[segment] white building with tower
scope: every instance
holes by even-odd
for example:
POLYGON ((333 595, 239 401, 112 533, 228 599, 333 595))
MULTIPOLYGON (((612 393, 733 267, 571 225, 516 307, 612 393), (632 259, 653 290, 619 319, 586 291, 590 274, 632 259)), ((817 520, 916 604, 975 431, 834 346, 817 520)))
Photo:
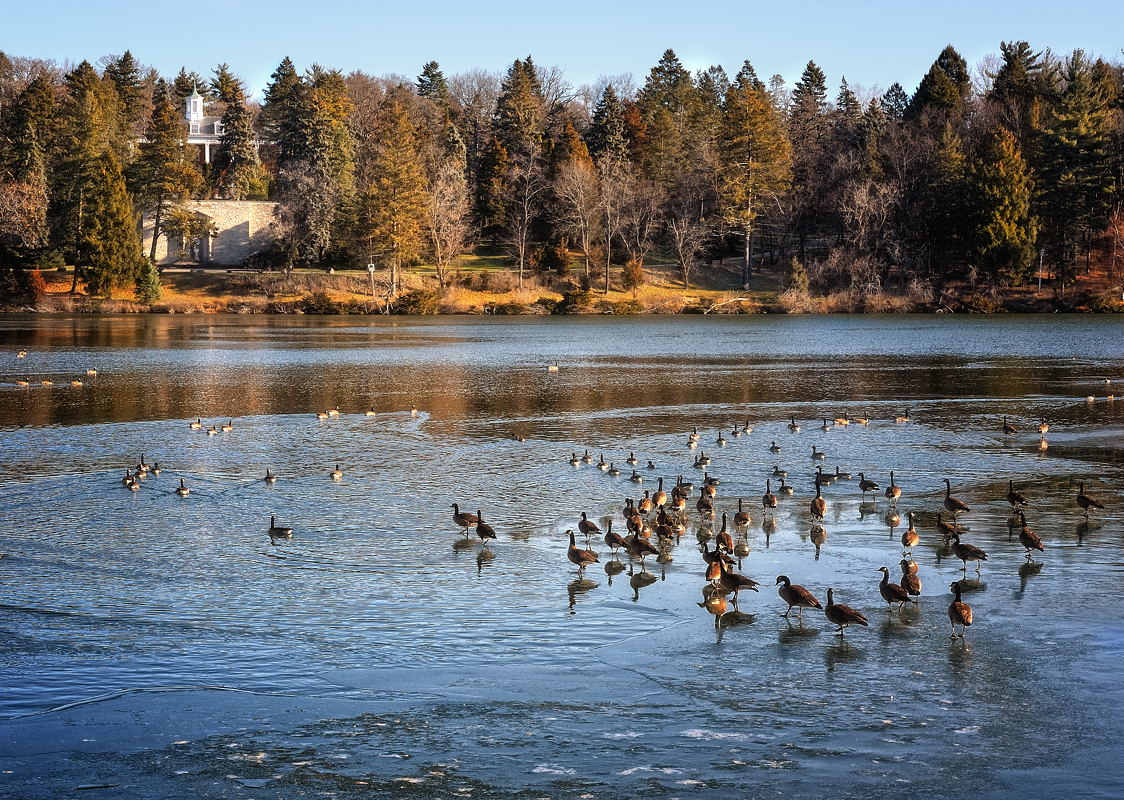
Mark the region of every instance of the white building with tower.
POLYGON ((201 163, 210 164, 212 157, 212 149, 218 146, 223 133, 223 127, 220 116, 207 115, 203 96, 198 93, 197 87, 193 86, 192 94, 186 98, 186 118, 188 125, 187 143, 201 150, 201 163))

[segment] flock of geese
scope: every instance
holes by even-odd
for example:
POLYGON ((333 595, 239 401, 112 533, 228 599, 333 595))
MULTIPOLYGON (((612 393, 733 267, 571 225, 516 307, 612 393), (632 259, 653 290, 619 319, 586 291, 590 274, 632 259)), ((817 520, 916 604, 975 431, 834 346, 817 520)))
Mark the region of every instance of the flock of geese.
MULTIPOLYGON (((701 450, 691 465, 703 471, 699 487, 679 474, 669 493, 665 488, 665 477, 657 477, 655 490, 644 490, 640 498, 626 498, 621 512, 625 534, 613 530, 613 516, 609 517, 604 531, 583 510, 575 530, 568 530, 567 558, 582 579, 586 568, 601 561, 592 547, 594 538, 600 537, 612 555, 604 570, 611 576, 626 570, 620 554, 640 563, 640 573, 630 573, 641 586, 657 579, 643 567, 648 556, 666 565, 687 529, 692 497, 695 512, 706 523, 716 518, 715 500, 720 480, 708 472, 713 460, 701 450)), ((738 605, 741 591, 758 591, 761 583, 737 571, 750 552, 747 533, 751 518, 743 497, 737 499, 737 511, 721 511, 721 528, 715 535, 708 525, 698 529, 696 537, 705 566, 702 607, 713 616, 718 629, 727 614, 741 615, 738 605)), ((794 608, 801 623, 804 610, 820 611, 841 637, 848 626, 868 626, 868 617, 851 606, 835 602, 835 588, 827 587, 825 604, 811 591, 783 574, 776 577, 777 594, 787 607, 782 617, 788 618, 794 608)), ((920 539, 913 512, 908 512, 908 527, 901 536, 901 578, 892 583, 889 566, 880 567, 879 593, 891 614, 917 602, 922 590, 919 565, 911 556, 920 539)), ((951 481, 946 478, 942 510, 937 513, 935 526, 945 550, 961 560, 964 573, 972 563, 978 575, 989 554, 981 548, 961 539, 965 531, 957 522, 958 516, 972 511, 966 502, 953 495, 951 481)), ((813 524, 809 535, 818 553, 827 536, 823 523, 828 506, 821 487, 852 478, 837 466, 829 473, 820 464, 814 474, 815 495, 808 504, 813 524)), ((1020 529, 1018 537, 1028 563, 1046 547, 1041 537, 1028 526, 1024 511, 1031 501, 1009 480, 1005 498, 1020 529)), ((485 521, 483 510, 462 511, 458 503, 452 503, 452 520, 467 542, 473 531, 484 549, 497 537, 495 529, 485 521)), ((766 478, 760 502, 767 534, 776 527, 772 517, 781 503, 772 484, 776 478, 780 495, 792 495, 795 489, 785 481, 789 473, 775 465, 766 478)), ((857 485, 862 499, 881 493, 889 502, 892 529, 901 520, 895 508, 904 491, 891 470, 886 488, 860 471, 857 485)), ((962 599, 963 583, 959 580, 949 584, 954 598, 947 611, 952 639, 962 638, 973 621, 973 609, 962 599)), ((137 464, 126 469, 121 485, 137 492, 143 479, 163 472, 158 462, 148 464, 143 453, 137 464)), ((591 465, 610 475, 622 475, 616 464, 601 456, 597 461, 587 449, 580 457, 574 451, 567 462, 572 466, 591 465)), ((234 431, 233 420, 207 427, 200 418, 188 423, 189 430, 215 435, 234 431)), ((822 420, 823 431, 852 424, 867 425, 872 419, 866 414, 822 420)), ((1074 501, 1086 516, 1104 505, 1085 491, 1083 482, 1074 501)), ((273 515, 267 532, 271 540, 293 538, 293 528, 278 524, 273 515)), ((630 480, 640 485, 646 478, 638 470, 642 461, 631 451, 623 461, 631 470, 630 480)), ((684 443, 691 452, 699 448, 701 435, 694 427, 684 443)), ((733 439, 753 432, 748 421, 728 432, 733 439)), ((316 413, 318 421, 341 416, 339 407, 316 413)), ((1005 436, 1014 436, 1019 430, 1004 416, 1001 429, 1005 436)), ((181 478, 174 493, 185 498, 192 491, 181 478)), ((326 474, 330 480, 342 480, 343 473, 338 463, 326 474)), ((810 454, 812 461, 824 462, 826 455, 812 444, 810 454)), ((801 432, 801 423, 791 416, 786 427, 793 433, 801 432)), ((900 425, 911 421, 909 409, 893 419, 900 425)), ((714 444, 723 448, 730 440, 720 430, 714 444)), ((262 480, 271 485, 279 478, 268 468, 262 480)), ((1044 438, 1050 426, 1043 421, 1036 430, 1044 438)), ((650 473, 657 468, 651 459, 642 468, 650 473)), ((769 449, 773 454, 782 451, 774 439, 769 449)), ((374 408, 362 413, 374 417, 374 408)))

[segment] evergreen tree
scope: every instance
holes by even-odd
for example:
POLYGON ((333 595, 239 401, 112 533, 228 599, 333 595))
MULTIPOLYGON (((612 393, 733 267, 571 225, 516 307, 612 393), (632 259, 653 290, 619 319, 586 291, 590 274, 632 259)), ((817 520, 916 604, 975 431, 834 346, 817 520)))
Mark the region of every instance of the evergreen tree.
POLYGON ((221 63, 213 71, 213 77, 210 81, 211 92, 222 104, 229 104, 244 101, 245 97, 243 84, 233 73, 227 63, 221 63))
POLYGON ((742 66, 734 79, 734 83, 743 89, 750 88, 760 91, 764 91, 765 87, 758 77, 756 72, 749 60, 744 60, 742 66))
POLYGON ((214 155, 213 166, 216 188, 220 196, 229 199, 240 200, 263 196, 264 178, 258 157, 251 116, 240 86, 231 90, 222 119, 222 135, 214 155))
POLYGON ((792 151, 792 171, 794 192, 793 227, 797 236, 800 257, 804 258, 808 239, 816 234, 825 225, 826 197, 826 185, 829 172, 830 154, 829 150, 830 120, 828 112, 826 79, 823 72, 813 61, 809 61, 792 93, 789 117, 789 135, 792 151))
POLYGON ((127 191, 120 166, 112 152, 107 150, 99 156, 88 195, 88 223, 84 229, 76 268, 87 285, 87 292, 92 295, 105 295, 114 289, 131 284, 136 278, 140 262, 140 243, 131 199, 127 191))
POLYGON ((135 297, 139 302, 151 305, 160 299, 162 289, 159 271, 154 263, 148 259, 144 259, 136 280, 135 291, 135 297))
POLYGON ((417 95, 430 99, 444 109, 449 109, 451 100, 447 81, 437 61, 429 61, 424 65, 423 69, 416 82, 417 95))
POLYGON ((182 66, 172 84, 172 96, 174 104, 182 112, 186 105, 187 98, 196 91, 204 98, 204 102, 214 99, 211 92, 210 83, 196 72, 188 72, 182 66))
POLYGON ((497 137, 492 136, 483 154, 477 177, 475 200, 475 212, 478 225, 482 231, 493 237, 506 220, 506 211, 505 204, 508 193, 508 175, 510 168, 510 161, 507 151, 497 137))
POLYGON ((594 110, 588 137, 588 147, 591 157, 598 161, 604 158, 609 158, 624 164, 628 159, 628 142, 626 137, 623 106, 612 86, 606 86, 594 110))
POLYGON ((391 102, 387 112, 383 133, 371 167, 372 179, 361 199, 360 223, 363 241, 370 251, 390 265, 392 273, 392 287, 396 291, 398 270, 401 265, 417 260, 424 245, 427 217, 427 181, 411 119, 405 108, 396 102, 391 102))
POLYGON ((765 90, 735 84, 727 94, 722 140, 723 173, 721 179, 720 197, 725 221, 741 233, 744 241, 743 259, 743 286, 747 288, 752 272, 752 239, 755 222, 762 212, 763 204, 787 189, 791 178, 791 148, 782 123, 765 90))
POLYGON ((510 68, 501 86, 501 92, 497 102, 495 125, 496 136, 510 155, 525 155, 537 159, 544 133, 545 114, 540 84, 529 56, 525 61, 516 60, 510 68))
POLYGON ((258 118, 258 128, 263 138, 273 143, 275 151, 278 171, 290 166, 297 160, 307 156, 307 142, 304 130, 309 122, 309 88, 297 72, 290 58, 286 56, 271 75, 270 82, 266 88, 261 112, 258 118))
POLYGON ((1054 263, 1063 282, 1070 282, 1075 276, 1078 254, 1083 245, 1087 248, 1091 233, 1104 225, 1112 205, 1115 188, 1108 151, 1110 139, 1110 110, 1105 86, 1096 80, 1093 67, 1082 51, 1077 50, 1067 59, 1064 71, 1065 88, 1059 102, 1048 118, 1041 136, 1041 171, 1039 207, 1046 253, 1054 263))
POLYGON ((175 107, 172 93, 164 82, 159 81, 154 96, 154 104, 145 140, 140 145, 137 159, 130 171, 130 183, 140 208, 152 215, 152 235, 148 257, 155 263, 159 237, 165 234, 164 225, 169 210, 175 208, 198 191, 202 183, 202 175, 192 162, 186 139, 186 123, 175 107))
POLYGON ((694 88, 690 73, 682 64, 678 57, 672 49, 666 49, 658 63, 651 70, 643 88, 639 91, 638 102, 645 112, 652 112, 657 107, 666 109, 674 115, 688 109, 694 88))
POLYGON ((841 82, 834 113, 834 137, 836 144, 836 149, 850 149, 859 145, 861 141, 861 130, 863 123, 863 110, 857 98, 844 77, 841 82))
POLYGON ((902 122, 908 110, 909 104, 909 98, 900 83, 894 82, 880 100, 880 107, 890 121, 902 122))
POLYGON ((7 177, 17 182, 45 179, 45 168, 55 103, 53 87, 45 77, 41 75, 34 78, 15 99, 0 121, 0 178, 7 177))
POLYGON ((110 60, 105 69, 105 76, 112 81, 123 108, 126 123, 132 131, 139 131, 143 124, 146 112, 144 100, 144 87, 140 67, 128 49, 120 57, 110 60))
POLYGON ((918 119, 926 109, 936 109, 949 114, 959 115, 962 111, 970 90, 970 77, 966 60, 949 44, 942 51, 922 80, 907 109, 907 118, 918 119))
POLYGON ((927 179, 921 195, 920 211, 925 221, 924 243, 931 271, 942 277, 948 277, 954 268, 964 261, 969 216, 967 163, 961 139, 951 122, 946 122, 929 165, 927 179))
POLYGON ((1026 279, 1033 258, 1036 235, 1036 222, 1031 212, 1032 187, 1028 168, 1019 153, 1016 138, 1005 128, 999 127, 989 135, 979 157, 972 166, 970 177, 974 221, 971 258, 994 280, 1005 274, 1018 284, 1026 279))

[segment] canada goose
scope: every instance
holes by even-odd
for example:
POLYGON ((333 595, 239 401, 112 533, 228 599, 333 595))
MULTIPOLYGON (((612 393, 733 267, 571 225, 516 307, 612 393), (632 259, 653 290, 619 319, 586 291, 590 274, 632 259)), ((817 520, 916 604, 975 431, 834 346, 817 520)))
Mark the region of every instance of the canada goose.
POLYGON ((83 382, 81 380, 75 379, 70 381, 70 385, 73 387, 79 387, 83 386, 83 382))
POLYGON ((959 534, 960 528, 954 523, 945 522, 942 517, 942 513, 938 512, 936 522, 936 527, 946 541, 959 534))
POLYGON ((893 612, 893 603, 898 601, 899 605, 897 610, 900 612, 906 602, 913 602, 908 593, 902 586, 895 584, 889 582, 889 572, 888 567, 883 566, 878 569, 884 574, 879 585, 879 590, 882 597, 888 604, 890 611, 893 612))
POLYGON ((781 451, 781 448, 776 444, 775 440, 771 441, 770 452, 777 453, 781 451))
POLYGON ((410 412, 411 416, 411 417, 415 418, 419 416, 419 412, 417 408, 416 407, 412 407, 410 412))
POLYGON ((910 409, 907 407, 905 410, 904 414, 895 417, 895 423, 906 423, 910 421, 910 409))
POLYGON ((577 466, 581 463, 579 458, 576 455, 576 453, 572 453, 572 455, 568 463, 572 466, 577 466))
POLYGON ((585 567, 593 563, 600 562, 597 556, 592 550, 582 549, 577 547, 573 530, 566 530, 569 537, 569 545, 567 553, 567 557, 569 561, 577 566, 579 574, 583 572, 585 567))
POLYGON ((775 477, 779 477, 783 478, 788 476, 788 472, 784 470, 780 470, 778 466, 774 465, 771 475, 775 477))
POLYGON ((707 612, 713 615, 715 619, 715 627, 720 629, 722 617, 728 612, 728 605, 725 595, 719 590, 704 593, 704 601, 698 604, 707 610, 707 612))
POLYGON ((612 476, 619 476, 621 473, 620 469, 615 467, 614 463, 610 463, 608 468, 607 473, 612 476))
POLYGON ((25 350, 21 350, 16 354, 16 358, 18 359, 22 359, 26 357, 27 355, 27 351, 25 350))
POLYGON ((821 493, 821 486, 818 480, 815 484, 816 488, 816 496, 812 500, 810 504, 810 508, 813 518, 820 520, 824 518, 826 511, 826 502, 821 493))
POLYGON ((689 441, 697 442, 700 438, 697 429, 697 427, 693 427, 691 432, 688 437, 689 441))
POLYGON ((663 488, 663 477, 658 478, 658 486, 656 491, 653 495, 651 499, 652 504, 656 506, 661 506, 665 504, 667 500, 667 494, 663 488))
POLYGON ((267 468, 266 474, 263 479, 266 484, 274 484, 277 480, 277 476, 274 474, 267 468))
POLYGON ((880 487, 875 481, 867 479, 866 480, 864 472, 858 473, 860 479, 859 486, 865 501, 865 494, 869 492, 873 493, 878 491, 880 487))
POLYGON ((814 460, 822 460, 826 459, 826 454, 821 451, 817 451, 816 445, 812 445, 811 452, 811 458, 814 460))
POLYGON ((335 468, 329 472, 329 477, 334 480, 339 480, 343 478, 343 474, 339 467, 339 464, 336 464, 335 468))
POLYGON ((734 597, 734 605, 737 606, 740 591, 745 590, 749 590, 757 592, 759 583, 739 573, 733 571, 731 567, 724 561, 719 561, 721 573, 719 579, 719 585, 723 588, 733 593, 734 597))
POLYGON ((135 478, 126 485, 129 490, 134 492, 138 491, 140 487, 139 483, 135 478))
POLYGON ((1025 555, 1028 562, 1032 560, 1032 551, 1037 550, 1044 553, 1044 545, 1040 537, 1028 527, 1025 519, 1025 515, 1020 510, 1019 514, 1021 523, 1021 529, 1019 535, 1019 540, 1026 551, 1025 555))
POLYGON ((922 589, 922 584, 917 572, 917 563, 908 559, 904 559, 900 562, 902 571, 902 576, 900 580, 900 585, 912 596, 920 596, 922 589))
MULTIPOLYGON (((713 518, 713 501, 709 495, 703 492, 696 502, 696 508, 698 512, 706 518, 713 518)), ((685 498, 681 501, 685 504, 685 498)), ((680 508, 677 502, 676 507, 680 508)))
POLYGON ((743 432, 736 424, 732 427, 731 434, 734 437, 740 437, 743 432))
POLYGON ((43 386, 53 386, 53 381, 44 379, 46 380, 41 380, 40 383, 43 386))
POLYGON ((796 423, 794 416, 790 418, 790 422, 787 427, 793 432, 799 432, 801 428, 799 424, 796 423))
POLYGON ((859 417, 852 417, 851 420, 852 422, 866 426, 869 422, 869 415, 864 411, 863 415, 859 417))
POLYGON ((896 504, 897 500, 902 496, 901 488, 895 484, 894 476, 894 472, 890 471, 890 484, 885 491, 885 496, 889 499, 891 504, 896 504))
POLYGON ((512 435, 512 440, 519 442, 526 442, 526 437, 521 434, 516 433, 512 435))
POLYGON ((180 479, 180 485, 175 491, 176 494, 182 497, 186 496, 190 493, 190 489, 185 485, 184 479, 180 479))
POLYGON ((644 559, 648 555, 659 555, 659 549, 644 537, 635 534, 626 538, 627 547, 629 554, 633 557, 641 559, 642 564, 644 559))
POLYGON ((851 419, 845 413, 841 416, 836 417, 833 421, 836 426, 849 426, 851 419))
POLYGON ((794 492, 794 487, 786 483, 784 478, 782 477, 780 486, 779 491, 783 494, 788 495, 792 495, 794 492))
POLYGON ((631 466, 634 466, 638 464, 638 459, 634 455, 634 453, 630 451, 628 458, 625 461, 625 463, 631 466))
POLYGON ((639 513, 646 514, 652 510, 653 506, 653 501, 648 490, 645 490, 644 495, 638 502, 636 507, 639 513))
POLYGON ((122 485, 127 487, 134 479, 131 470, 127 469, 125 474, 121 480, 122 485))
POLYGON ((837 626, 836 630, 842 637, 845 627, 854 624, 868 626, 868 621, 864 615, 847 605, 834 603, 833 596, 833 588, 828 588, 827 593, 827 604, 824 610, 825 616, 830 623, 837 626))
POLYGON ((906 531, 901 535, 901 543, 904 549, 903 555, 910 552, 919 542, 919 536, 914 525, 914 514, 911 510, 908 514, 909 525, 906 531))
POLYGON ((369 407, 363 414, 367 417, 372 417, 377 415, 376 411, 373 407, 369 407))
POLYGON ((634 469, 629 479, 631 481, 636 483, 640 483, 643 481, 643 477, 637 473, 635 469, 634 469))
POLYGON ((325 420, 329 418, 329 415, 327 411, 316 412, 316 418, 319 420, 325 420))
POLYGON ((700 491, 712 498, 715 497, 717 492, 716 483, 710 481, 704 471, 704 481, 700 491))
POLYGON ((825 417, 822 423, 821 430, 825 432, 832 430, 832 426, 825 417))
POLYGON ((716 444, 721 447, 726 445, 728 440, 724 436, 720 430, 718 436, 716 440, 716 444))
POLYGON ((695 462, 695 466, 698 468, 705 468, 711 464, 711 458, 705 454, 705 451, 701 451, 699 456, 695 462))
POLYGON ((213 424, 207 431, 207 436, 213 436, 218 434, 218 428, 213 424))
POLYGON ((704 485, 713 487, 720 485, 720 480, 714 476, 709 476, 704 470, 704 485))
POLYGON ((587 464, 593 464, 593 458, 590 454, 587 448, 581 459, 581 461, 587 464))
POLYGON ((814 480, 819 482, 824 485, 828 485, 836 479, 833 473, 824 473, 822 465, 818 465, 816 471, 813 475, 814 480))
POLYGON ((467 538, 469 529, 477 524, 480 521, 477 515, 467 512, 460 512, 458 503, 453 503, 451 506, 453 510, 452 518, 456 526, 463 529, 463 532, 467 538))
POLYGON ((160 467, 158 462, 154 462, 153 466, 151 471, 154 476, 157 476, 161 474, 162 470, 160 467))
POLYGON ((979 571, 981 566, 981 562, 986 561, 988 557, 985 551, 973 545, 961 542, 958 532, 951 537, 952 544, 955 554, 963 563, 963 570, 966 570, 966 565, 968 561, 975 561, 977 565, 976 570, 979 571))
POLYGON ((973 623, 973 612, 969 605, 961 600, 962 589, 958 581, 950 584, 950 589, 954 592, 955 598, 948 608, 948 616, 951 622, 952 632, 951 639, 964 638, 966 630, 973 623), (962 630, 957 634, 956 629, 958 624, 962 630))
POLYGON ((14 383, 19 386, 23 386, 25 387, 29 386, 29 381, 25 380, 18 380, 14 383))
POLYGON ((607 524, 607 527, 604 539, 605 544, 611 549, 615 556, 619 548, 627 548, 627 543, 624 538, 612 530, 612 520, 610 519, 607 524))
POLYGON ((819 600, 807 589, 799 585, 792 584, 788 576, 781 575, 776 578, 776 585, 779 585, 778 594, 788 607, 786 611, 782 616, 787 618, 794 606, 798 609, 798 617, 802 619, 802 608, 808 608, 823 609, 819 600))
POLYGON ((340 411, 338 405, 327 411, 329 416, 338 417, 340 416, 340 411))
POLYGON ((139 471, 143 471, 148 472, 149 466, 145 461, 145 456, 142 452, 139 462, 135 468, 139 471))
POLYGON ((748 418, 745 423, 742 427, 742 431, 747 434, 752 433, 754 428, 750 425, 748 418))
POLYGON ((189 428, 192 430, 198 430, 202 428, 202 423, 200 418, 195 421, 189 423, 189 428))
POLYGON ((646 467, 646 469, 652 470, 656 469, 656 467, 652 460, 648 460, 646 467))
POLYGON ((596 465, 597 468, 603 471, 607 471, 609 464, 605 461, 603 453, 601 454, 598 461, 596 465))
POLYGON ((1088 518, 1091 509, 1103 509, 1104 507, 1102 503, 1084 492, 1084 483, 1079 483, 1079 493, 1076 498, 1076 503, 1085 510, 1084 518, 1088 518))
POLYGON ((738 498, 738 510, 734 516, 734 522, 736 526, 744 526, 749 524, 751 520, 749 512, 743 510, 743 502, 742 498, 738 498))
POLYGON ((271 516, 270 525, 268 532, 269 536, 275 538, 291 538, 293 534, 293 529, 289 527, 284 527, 276 525, 275 516, 271 516))
POLYGON ((1003 417, 1002 426, 1003 433, 1006 435, 1012 435, 1018 432, 1017 428, 1008 422, 1006 417, 1003 417))
POLYGON ((677 476, 677 481, 676 488, 686 494, 693 490, 694 486, 693 482, 688 480, 684 480, 682 475, 677 476))
POLYGON ((763 511, 768 514, 771 509, 776 509, 778 505, 777 497, 771 492, 771 480, 767 478, 766 487, 766 491, 762 498, 763 511))
POLYGON ((578 524, 578 528, 581 533, 586 536, 587 540, 596 534, 601 533, 599 526, 595 523, 587 519, 587 514, 583 511, 581 514, 581 519, 578 524))
MULTIPOLYGON (((477 535, 481 542, 486 544, 487 540, 497 538, 495 530, 489 525, 485 523, 482 515, 482 511, 478 509, 476 513, 477 520, 475 528, 477 535)), ((571 531, 571 544, 573 541, 571 531)))
POLYGON ((733 540, 727 529, 727 513, 723 511, 722 518, 722 526, 715 538, 717 548, 727 553, 733 552, 733 540))
POLYGON ((1050 426, 1043 420, 1037 427, 1037 429, 1040 435, 1044 435, 1050 430, 1050 426))
POLYGON ((1020 491, 1013 489, 1013 481, 1009 480, 1009 486, 1006 498, 1013 509, 1017 509, 1018 507, 1028 505, 1028 500, 1020 491))
POLYGON ((960 499, 951 496, 950 480, 946 478, 944 481, 946 484, 946 495, 943 502, 945 508, 954 515, 961 512, 970 512, 970 507, 960 499))

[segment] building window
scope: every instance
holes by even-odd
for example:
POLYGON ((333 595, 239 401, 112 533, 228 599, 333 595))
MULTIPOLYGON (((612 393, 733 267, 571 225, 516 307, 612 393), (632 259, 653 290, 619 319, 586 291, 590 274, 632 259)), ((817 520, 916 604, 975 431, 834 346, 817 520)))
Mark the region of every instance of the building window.
POLYGON ((214 134, 221 136, 224 132, 224 128, 221 122, 214 122, 214 134))
POLYGON ((193 108, 193 113, 197 115, 201 113, 201 100, 195 100, 192 102, 193 108))
POLYGON ((199 123, 194 122, 190 123, 190 134, 197 134, 200 132, 200 128, 199 123))

